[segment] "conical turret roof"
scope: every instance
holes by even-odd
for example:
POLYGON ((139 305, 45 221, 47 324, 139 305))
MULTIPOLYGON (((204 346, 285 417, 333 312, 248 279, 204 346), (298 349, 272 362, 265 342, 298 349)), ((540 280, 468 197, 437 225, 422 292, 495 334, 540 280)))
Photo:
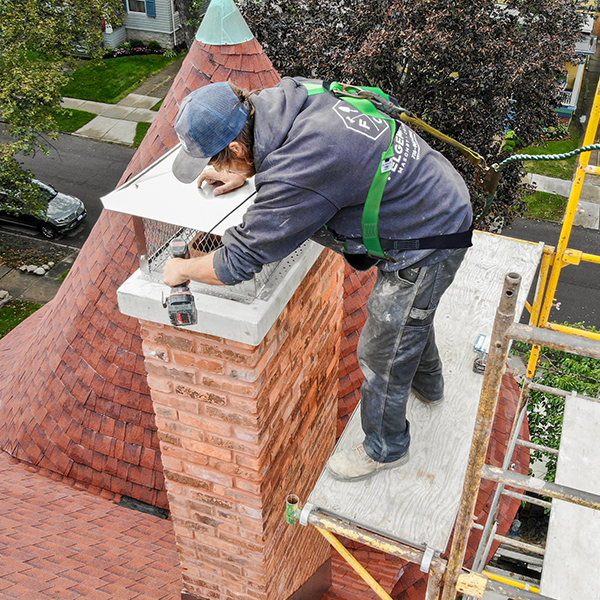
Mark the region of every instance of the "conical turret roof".
MULTIPOLYGON (((0 448, 19 459, 69 477, 86 485, 133 497, 156 506, 167 506, 153 410, 148 390, 138 321, 120 313, 115 290, 138 268, 137 248, 131 217, 103 210, 68 277, 55 298, 0 341, 0 448)), ((239 41, 245 25, 240 24, 241 15, 226 11, 227 1, 215 0, 209 23, 218 23, 217 12, 223 13, 220 36, 229 41, 224 45, 195 40, 173 84, 143 142, 125 171, 122 182, 144 169, 178 143, 172 127, 182 99, 191 91, 211 82, 230 80, 247 89, 270 87, 278 83, 280 78, 255 38, 239 41)))

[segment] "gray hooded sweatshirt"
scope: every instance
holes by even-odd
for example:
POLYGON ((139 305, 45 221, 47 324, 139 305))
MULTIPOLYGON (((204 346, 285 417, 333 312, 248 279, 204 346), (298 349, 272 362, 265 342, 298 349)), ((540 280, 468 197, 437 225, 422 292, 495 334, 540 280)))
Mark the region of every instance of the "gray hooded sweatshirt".
MULTIPOLYGON (((284 78, 277 87, 264 90, 249 98, 255 108, 254 146, 253 150, 257 193, 255 200, 244 216, 242 224, 227 230, 222 238, 223 246, 215 252, 214 266, 217 277, 227 285, 249 279, 266 264, 281 260, 310 238, 339 252, 344 248, 335 238, 344 240, 348 253, 363 255, 366 251, 361 239, 361 222, 365 199, 384 152, 390 144, 390 128, 386 121, 369 118, 346 102, 326 93, 309 96, 301 81, 321 82, 299 78, 284 78)), ((467 230, 471 224, 472 214, 468 190, 463 180, 447 159, 427 145, 418 135, 402 123, 398 123, 394 146, 394 159, 380 207, 379 232, 381 238, 403 240, 455 233, 467 230)), ((397 262, 380 262, 379 267, 385 270, 395 270, 417 265, 433 264, 447 257, 452 250, 423 250, 387 251, 397 262)))

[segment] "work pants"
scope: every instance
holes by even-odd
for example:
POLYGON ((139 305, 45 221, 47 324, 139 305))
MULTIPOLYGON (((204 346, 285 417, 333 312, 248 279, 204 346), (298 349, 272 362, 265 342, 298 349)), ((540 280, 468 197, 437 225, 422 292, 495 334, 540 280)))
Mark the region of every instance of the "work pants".
POLYGON ((375 285, 367 303, 368 316, 359 341, 358 350, 359 363, 365 377, 361 393, 361 420, 365 438, 364 444, 367 455, 379 462, 393 462, 407 453, 410 441, 409 425, 406 419, 406 408, 413 380, 416 388, 429 398, 435 400, 443 395, 442 365, 435 341, 433 320, 440 298, 451 283, 466 253, 466 249, 457 249, 445 260, 432 265, 389 272, 379 270, 375 285))

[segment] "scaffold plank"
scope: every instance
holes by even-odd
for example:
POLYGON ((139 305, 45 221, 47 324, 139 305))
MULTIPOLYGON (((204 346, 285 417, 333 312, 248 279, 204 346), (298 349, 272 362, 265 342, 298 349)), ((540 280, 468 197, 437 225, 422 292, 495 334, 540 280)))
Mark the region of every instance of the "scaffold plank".
MULTIPOLYGON (((340 482, 324 470, 308 500, 322 510, 366 529, 421 548, 428 546, 438 551, 445 551, 457 515, 483 377, 473 372, 474 344, 480 333, 490 335, 505 276, 509 272, 518 272, 522 278, 517 314, 521 313, 542 254, 542 245, 475 231, 473 247, 469 250, 453 284, 442 299, 435 318, 436 338, 443 362, 446 387, 445 400, 441 405, 430 407, 411 397, 408 410, 412 438, 409 463, 399 468, 381 472, 366 480, 358 482, 340 482)), ((358 407, 338 443, 338 449, 361 443, 363 437, 358 407)))
MULTIPOLYGON (((600 559, 600 511, 559 500, 553 500, 541 581, 541 594, 562 600, 591 600, 600 598, 597 570, 600 559)), ((600 401, 570 395, 566 399, 556 478, 557 483, 592 493, 600 494, 600 440, 598 434, 600 430, 600 401)))

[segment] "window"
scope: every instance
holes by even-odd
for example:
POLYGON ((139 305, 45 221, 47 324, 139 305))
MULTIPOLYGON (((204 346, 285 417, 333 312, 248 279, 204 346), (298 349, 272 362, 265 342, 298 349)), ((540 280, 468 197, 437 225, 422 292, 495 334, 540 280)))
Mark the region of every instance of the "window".
POLYGON ((126 0, 127 8, 130 13, 146 13, 148 17, 156 18, 156 5, 155 0, 126 0))
POLYGON ((128 6, 129 12, 134 12, 145 13, 146 11, 145 0, 128 0, 128 6))

